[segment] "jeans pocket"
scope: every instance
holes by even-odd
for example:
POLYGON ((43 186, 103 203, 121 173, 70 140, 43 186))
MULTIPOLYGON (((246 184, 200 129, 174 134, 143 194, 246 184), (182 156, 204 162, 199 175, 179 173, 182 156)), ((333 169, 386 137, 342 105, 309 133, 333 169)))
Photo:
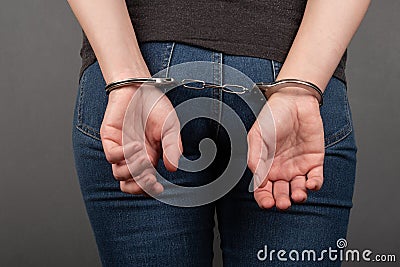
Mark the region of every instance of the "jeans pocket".
POLYGON ((321 116, 324 124, 325 144, 326 148, 334 145, 346 138, 353 130, 350 107, 347 96, 347 89, 345 84, 340 80, 336 78, 332 78, 328 84, 324 92, 324 104, 321 108, 321 116))
POLYGON ((106 107, 108 102, 108 98, 104 90, 105 84, 98 62, 96 61, 87 68, 82 74, 79 84, 79 88, 76 105, 76 126, 78 130, 95 139, 100 141, 100 129, 106 107))
MULTIPOLYGON (((334 77, 332 77, 325 90, 323 95, 324 103, 320 110, 321 115, 324 127, 324 137, 325 148, 332 146, 337 143, 346 138, 353 130, 351 115, 351 113, 347 96, 347 88, 344 82, 334 77)), ((276 61, 272 61, 273 78, 276 79, 283 64, 276 61)))
MULTIPOLYGON (((76 110, 75 127, 83 133, 97 140, 101 141, 100 133, 100 129, 108 101, 108 97, 104 89, 105 85, 106 85, 98 62, 96 61, 87 68, 82 74, 79 84, 79 90, 77 98, 75 110, 76 110)), ((148 42, 139 44, 144 59, 151 74, 153 75, 169 67, 171 55, 173 50, 174 44, 173 42, 148 42)))

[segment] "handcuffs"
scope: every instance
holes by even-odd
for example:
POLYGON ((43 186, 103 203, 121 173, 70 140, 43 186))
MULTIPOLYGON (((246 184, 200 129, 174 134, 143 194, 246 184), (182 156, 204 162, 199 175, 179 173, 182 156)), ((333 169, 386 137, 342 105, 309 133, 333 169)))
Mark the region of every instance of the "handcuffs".
MULTIPOLYGON (((184 87, 198 89, 215 88, 219 88, 227 92, 232 93, 241 94, 251 90, 250 89, 240 85, 227 84, 221 85, 217 85, 205 82, 200 80, 186 79, 183 80, 179 83, 172 78, 130 78, 123 80, 117 81, 107 84, 105 88, 106 93, 108 94, 114 90, 118 89, 127 85, 136 84, 146 84, 151 85, 157 87, 169 86, 174 85, 183 85, 184 87), (229 88, 239 88, 242 90, 238 92, 229 90, 229 88), (187 85, 191 83, 197 83, 201 85, 196 87, 187 85)), ((297 79, 282 79, 271 83, 267 83, 261 82, 255 84, 253 88, 257 88, 264 94, 267 99, 273 94, 284 88, 292 87, 301 88, 309 91, 312 95, 316 97, 320 106, 324 105, 323 104, 323 93, 321 89, 316 85, 310 82, 297 79)))

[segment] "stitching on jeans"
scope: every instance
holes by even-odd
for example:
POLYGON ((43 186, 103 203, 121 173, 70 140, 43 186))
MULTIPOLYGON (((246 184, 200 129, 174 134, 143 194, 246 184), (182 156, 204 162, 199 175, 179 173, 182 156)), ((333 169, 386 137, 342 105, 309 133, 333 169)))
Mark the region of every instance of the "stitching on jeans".
MULTIPOLYGON (((167 65, 166 67, 166 71, 165 78, 171 77, 170 76, 170 70, 172 59, 173 56, 176 43, 177 42, 172 42, 172 46, 171 44, 170 48, 167 65)), ((170 100, 170 101, 174 106, 174 102, 175 104, 178 97, 178 93, 174 93, 173 99, 172 97, 170 100)), ((164 89, 164 94, 166 94, 166 92, 164 89)), ((173 90, 177 89, 178 88, 173 88, 173 90)), ((167 54, 168 56, 168 53, 167 54)))
MULTIPOLYGON (((216 82, 215 63, 215 52, 213 51, 211 51, 211 57, 212 69, 212 73, 211 82, 216 82)), ((211 94, 213 99, 217 99, 219 98, 218 93, 219 92, 214 89, 215 88, 211 88, 211 94)), ((215 111, 216 113, 216 108, 214 102, 211 103, 213 103, 211 106, 211 110, 213 113, 213 115, 215 111)), ((210 120, 210 124, 213 128, 213 130, 215 126, 215 122, 212 120, 210 120)), ((217 132, 217 130, 215 131, 217 132)), ((217 133, 215 134, 217 135, 217 133)))
POLYGON ((352 124, 352 122, 350 114, 350 108, 348 99, 347 94, 347 88, 345 85, 345 90, 344 95, 346 106, 346 112, 347 120, 350 122, 348 123, 352 125, 350 126, 354 126, 352 124))
POLYGON ((327 148, 332 146, 338 143, 347 137, 353 131, 351 126, 352 125, 348 124, 345 126, 340 130, 332 136, 329 139, 325 140, 326 145, 323 147, 327 148))
POLYGON ((84 124, 80 124, 76 125, 76 127, 79 131, 86 135, 91 137, 99 141, 101 141, 101 138, 99 133, 91 127, 84 124))
POLYGON ((220 84, 222 87, 223 83, 223 75, 222 77, 223 68, 222 63, 223 65, 223 54, 221 51, 219 60, 220 68, 220 84))
POLYGON ((350 119, 349 122, 339 130, 336 132, 332 134, 324 140, 325 142, 325 148, 332 146, 336 144, 348 136, 353 130, 353 129, 350 119))
POLYGON ((166 67, 168 62, 168 58, 170 46, 170 43, 166 43, 164 52, 163 53, 161 59, 161 67, 163 71, 166 67))
POLYGON ((275 76, 275 80, 277 79, 277 75, 278 76, 281 69, 281 63, 277 61, 274 61, 275 76))
POLYGON ((86 82, 86 76, 87 75, 83 74, 81 82, 79 86, 79 94, 78 113, 78 117, 77 119, 78 123, 82 123, 83 104, 84 90, 84 85, 86 82))
MULTIPOLYGON (((219 95, 218 93, 219 98, 218 100, 220 101, 218 105, 218 112, 219 110, 218 118, 219 122, 218 126, 220 124, 222 116, 222 100, 223 94, 221 89, 217 89, 219 90, 219 95)), ((222 76, 223 69, 222 62, 223 56, 222 52, 220 53, 219 54, 218 62, 219 66, 219 80, 221 87, 223 83, 222 76)))
POLYGON ((175 43, 173 42, 165 42, 160 44, 164 45, 162 47, 164 50, 161 57, 160 71, 167 71, 166 75, 168 75, 170 61, 171 59, 172 48, 173 48, 175 43))
POLYGON ((273 81, 275 81, 280 71, 281 67, 281 63, 277 61, 273 60, 271 60, 271 64, 273 73, 273 81))
POLYGON ((273 78, 272 76, 273 80, 272 78, 273 82, 276 78, 276 75, 275 64, 274 60, 271 60, 271 65, 273 73, 273 78))
POLYGON ((343 100, 345 104, 344 110, 347 122, 347 124, 341 128, 341 129, 336 132, 325 138, 325 148, 330 147, 338 143, 344 139, 353 131, 353 127, 351 118, 350 113, 350 109, 347 96, 347 90, 345 90, 343 100))
POLYGON ((171 62, 174 49, 175 45, 175 42, 173 42, 171 48, 170 46, 170 50, 167 64, 166 69, 167 67, 166 74, 166 78, 170 77, 169 76, 169 71, 171 62))
MULTIPOLYGON (((82 76, 81 81, 79 86, 80 94, 79 92, 78 109, 78 115, 76 128, 84 134, 93 138, 97 140, 101 141, 100 135, 99 131, 98 131, 91 127, 83 123, 83 112, 85 89, 85 87, 87 80, 86 70, 87 72, 91 66, 89 66, 85 71, 82 76)), ((98 63, 96 62, 91 65, 98 63)))
MULTIPOLYGON (((214 53, 213 51, 213 81, 217 84, 222 85, 222 53, 214 53)), ((216 105, 215 112, 217 113, 218 119, 216 126, 216 136, 214 137, 218 138, 220 126, 220 124, 222 117, 222 99, 223 95, 222 90, 218 88, 219 89, 212 89, 214 93, 214 98, 218 101, 216 105)))

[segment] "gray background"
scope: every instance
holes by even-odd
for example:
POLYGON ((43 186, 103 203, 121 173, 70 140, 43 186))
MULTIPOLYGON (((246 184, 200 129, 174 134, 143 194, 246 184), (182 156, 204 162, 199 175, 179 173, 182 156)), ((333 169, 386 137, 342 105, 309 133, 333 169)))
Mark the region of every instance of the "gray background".
MULTIPOLYGON (((77 87, 77 76, 80 65, 79 50, 81 42, 80 29, 66 1, 33 0, 2 2, 0 13, 0 122, 1 126, 0 155, 0 266, 100 266, 95 244, 84 208, 73 164, 70 136, 72 113, 77 87)), ((396 253, 399 262, 400 232, 399 195, 400 176, 398 172, 399 165, 400 107, 399 103, 400 43, 400 2, 396 0, 374 1, 364 23, 351 45, 348 66, 349 92, 359 149, 359 159, 357 181, 348 239, 349 247, 363 249, 368 248, 378 253, 396 253)), ((383 264, 379 266, 395 266, 395 264, 383 264)), ((348 263, 343 266, 352 266, 357 264, 348 263)))

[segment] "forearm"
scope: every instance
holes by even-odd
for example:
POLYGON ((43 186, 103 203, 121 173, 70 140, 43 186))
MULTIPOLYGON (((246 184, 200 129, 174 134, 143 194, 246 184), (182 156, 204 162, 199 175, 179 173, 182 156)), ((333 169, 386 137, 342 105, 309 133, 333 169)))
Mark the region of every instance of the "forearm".
POLYGON ((278 79, 291 78, 295 78, 310 81, 317 85, 324 90, 338 65, 346 49, 359 26, 369 6, 370 0, 308 0, 303 20, 300 27, 291 49, 279 74, 278 79))
POLYGON ((133 27, 129 17, 128 11, 124 0, 68 0, 69 3, 81 26, 88 38, 98 60, 104 77, 107 83, 129 77, 146 77, 151 76, 141 54, 133 27))

